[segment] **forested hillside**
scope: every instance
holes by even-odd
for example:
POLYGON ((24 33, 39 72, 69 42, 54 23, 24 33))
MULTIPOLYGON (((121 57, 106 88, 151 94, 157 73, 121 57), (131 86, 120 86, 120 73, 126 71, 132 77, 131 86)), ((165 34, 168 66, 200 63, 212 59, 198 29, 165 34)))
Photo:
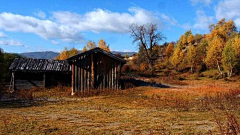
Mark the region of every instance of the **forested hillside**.
POLYGON ((145 52, 143 44, 139 45, 139 50, 138 57, 132 62, 134 63, 131 68, 136 71, 147 72, 150 61, 145 57, 147 56, 146 52, 152 52, 152 54, 158 54, 157 58, 154 59, 154 68, 155 74, 159 74, 159 70, 166 75, 170 75, 182 73, 187 73, 196 74, 198 78, 198 76, 204 76, 220 78, 226 77, 230 77, 235 75, 239 75, 240 69, 240 35, 233 21, 229 20, 221 19, 217 24, 213 24, 209 26, 210 33, 206 34, 197 34, 193 35, 192 31, 187 31, 182 35, 180 37, 177 42, 164 43, 163 45, 155 45, 152 50, 149 49, 145 52))

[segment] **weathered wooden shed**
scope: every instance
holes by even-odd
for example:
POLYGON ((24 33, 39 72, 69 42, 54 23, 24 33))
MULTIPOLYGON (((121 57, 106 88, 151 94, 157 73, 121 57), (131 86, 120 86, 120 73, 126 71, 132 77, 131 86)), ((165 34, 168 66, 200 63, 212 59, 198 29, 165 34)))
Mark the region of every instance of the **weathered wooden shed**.
POLYGON ((65 60, 59 60, 39 59, 20 58, 16 58, 11 64, 9 68, 12 73, 12 76, 10 86, 11 90, 24 89, 29 89, 33 87, 42 87, 44 88, 57 85, 58 83, 65 85, 71 85, 71 68, 67 61, 65 60))
POLYGON ((67 59, 67 60, 71 66, 72 72, 72 94, 76 93, 77 92, 87 92, 93 89, 97 89, 101 90, 106 89, 119 89, 121 88, 120 81, 121 72, 121 68, 126 62, 125 60, 111 53, 99 48, 95 48, 90 50, 76 55, 67 59))

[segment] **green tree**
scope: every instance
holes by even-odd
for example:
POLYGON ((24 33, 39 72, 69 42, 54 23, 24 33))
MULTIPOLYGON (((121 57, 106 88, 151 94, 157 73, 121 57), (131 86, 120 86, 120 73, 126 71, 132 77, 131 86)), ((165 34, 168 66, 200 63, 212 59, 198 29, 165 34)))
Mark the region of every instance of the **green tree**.
POLYGON ((8 53, 3 53, 3 63, 1 67, 2 72, 1 77, 2 75, 2 81, 10 81, 11 74, 9 70, 9 68, 11 64, 15 58, 18 58, 23 57, 18 54, 8 53))
POLYGON ((227 43, 227 44, 223 50, 223 57, 222 61, 224 69, 227 71, 228 75, 228 77, 231 77, 233 72, 234 67, 237 65, 237 61, 236 54, 237 54, 232 45, 232 40, 229 40, 227 43))

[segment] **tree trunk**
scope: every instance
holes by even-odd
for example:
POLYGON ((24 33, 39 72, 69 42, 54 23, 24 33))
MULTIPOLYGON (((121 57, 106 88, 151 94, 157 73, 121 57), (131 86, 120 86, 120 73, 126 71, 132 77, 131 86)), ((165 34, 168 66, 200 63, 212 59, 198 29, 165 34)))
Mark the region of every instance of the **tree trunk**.
POLYGON ((229 79, 232 75, 233 69, 230 63, 230 71, 228 73, 228 77, 229 79))
POLYGON ((222 72, 218 61, 217 59, 217 63, 218 69, 219 71, 221 76, 223 76, 223 72, 222 72))
POLYGON ((190 71, 191 69, 191 73, 193 73, 193 67, 192 65, 190 71))
POLYGON ((154 63, 153 60, 150 60, 149 65, 151 72, 151 76, 155 75, 154 74, 154 70, 153 67, 154 63))

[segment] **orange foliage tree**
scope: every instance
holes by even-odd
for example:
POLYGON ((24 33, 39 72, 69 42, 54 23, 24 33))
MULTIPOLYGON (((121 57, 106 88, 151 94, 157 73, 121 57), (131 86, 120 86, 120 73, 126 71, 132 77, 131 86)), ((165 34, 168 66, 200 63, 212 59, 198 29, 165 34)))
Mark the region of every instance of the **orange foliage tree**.
POLYGON ((69 50, 65 47, 63 51, 61 52, 60 53, 57 57, 53 58, 56 60, 65 60, 70 57, 71 57, 79 53, 79 51, 77 49, 73 48, 69 50))
POLYGON ((106 42, 102 39, 100 39, 98 43, 98 47, 106 51, 110 52, 110 49, 108 45, 106 45, 106 42))

